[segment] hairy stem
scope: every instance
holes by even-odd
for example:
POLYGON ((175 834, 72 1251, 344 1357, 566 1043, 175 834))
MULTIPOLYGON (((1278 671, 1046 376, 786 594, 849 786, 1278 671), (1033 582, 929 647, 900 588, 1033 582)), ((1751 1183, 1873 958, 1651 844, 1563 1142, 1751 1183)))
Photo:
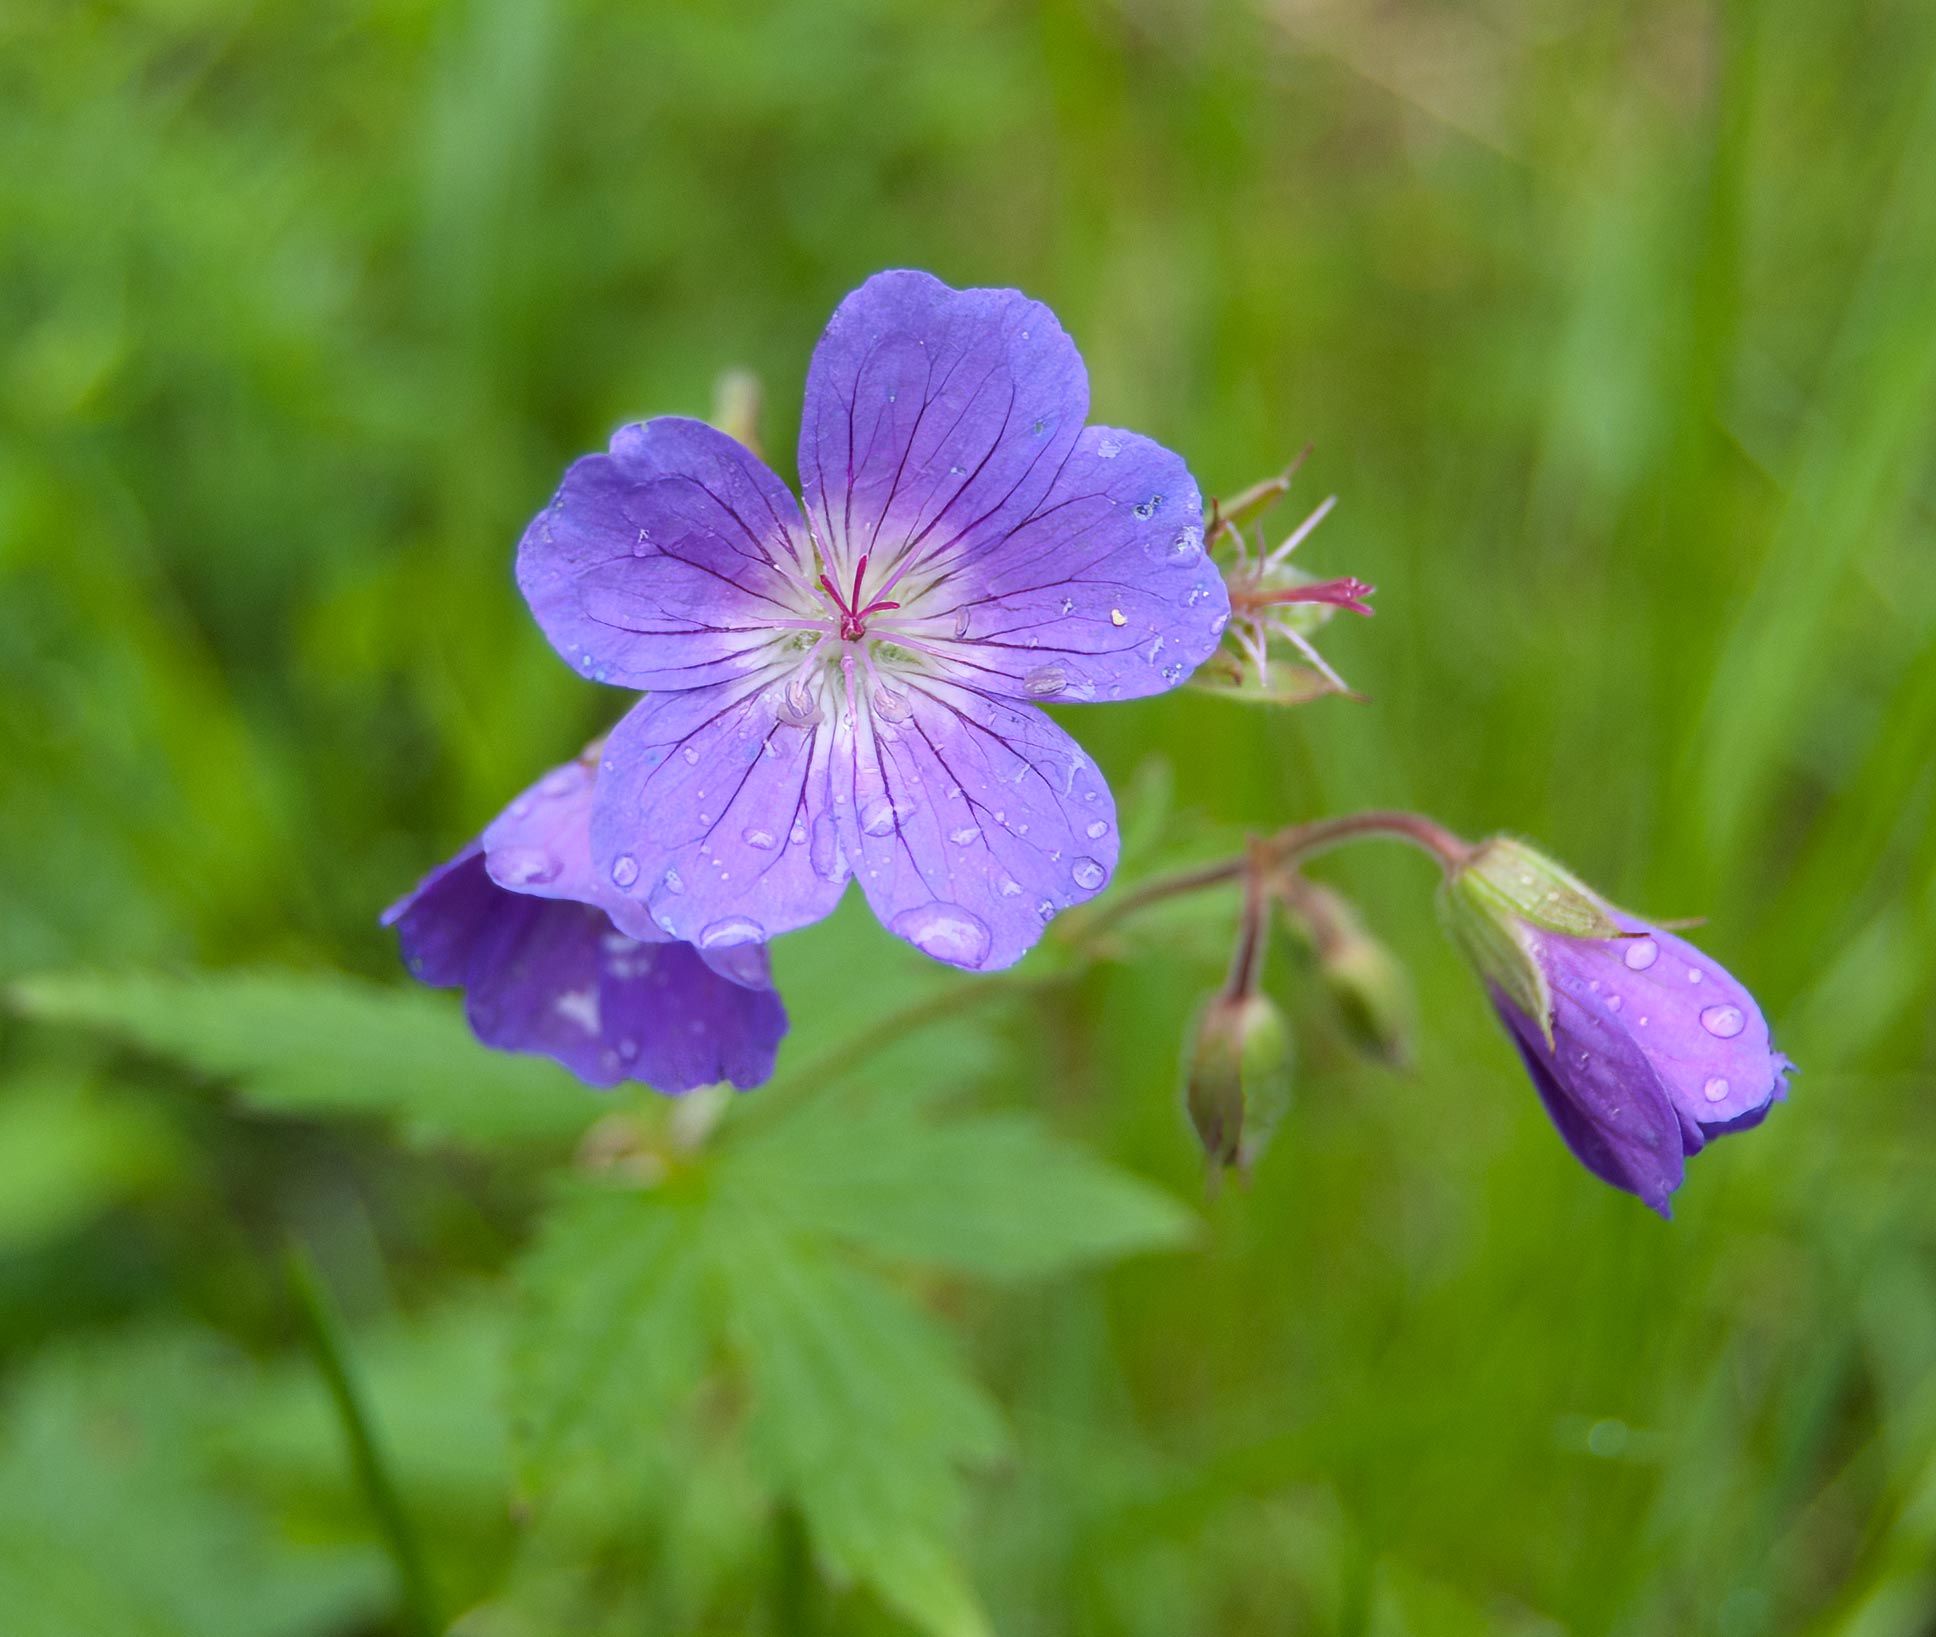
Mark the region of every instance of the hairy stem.
POLYGON ((1091 939, 1128 916, 1155 903, 1244 877, 1255 857, 1260 868, 1282 869, 1343 844, 1363 839, 1382 838, 1404 841, 1434 856, 1448 873, 1466 862, 1473 847, 1423 815, 1394 810, 1369 810, 1287 827, 1253 844, 1253 852, 1148 881, 1119 897, 1090 920, 1082 935, 1091 939))

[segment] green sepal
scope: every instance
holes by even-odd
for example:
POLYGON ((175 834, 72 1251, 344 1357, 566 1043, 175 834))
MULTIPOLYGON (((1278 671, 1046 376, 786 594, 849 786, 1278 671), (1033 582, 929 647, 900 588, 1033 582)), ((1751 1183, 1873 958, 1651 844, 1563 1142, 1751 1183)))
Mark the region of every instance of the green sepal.
POLYGON ((1480 845, 1465 864, 1450 874, 1440 892, 1440 908, 1448 933, 1489 985, 1539 1024, 1550 1048, 1553 1042, 1551 988, 1533 949, 1535 933, 1544 931, 1570 937, 1610 939, 1624 935, 1602 899, 1567 871, 1526 844, 1509 837, 1496 837, 1480 845))
POLYGON ((1233 1164, 1246 1173, 1269 1140, 1290 1104, 1294 1042, 1282 1015, 1272 1002, 1258 993, 1238 1000, 1219 993, 1205 1004, 1192 1035, 1185 1067, 1185 1104, 1214 1176, 1233 1164))

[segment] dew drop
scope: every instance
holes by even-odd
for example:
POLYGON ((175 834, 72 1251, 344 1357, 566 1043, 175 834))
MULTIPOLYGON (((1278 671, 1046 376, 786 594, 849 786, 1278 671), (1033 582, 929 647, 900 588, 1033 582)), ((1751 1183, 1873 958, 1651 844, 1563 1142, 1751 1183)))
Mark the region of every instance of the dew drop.
POLYGON ((575 767, 565 767, 552 770, 538 785, 539 794, 549 798, 555 798, 571 793, 579 785, 579 770, 575 767))
POLYGON ((936 901, 901 912, 890 922, 891 930, 934 959, 965 968, 979 968, 988 957, 993 939, 989 928, 979 917, 958 905, 936 901))
POLYGON ((1057 908, 1053 901, 1047 898, 1043 898, 1036 904, 1036 911, 1040 920, 1045 924, 1054 918, 1057 908))
POLYGON ((668 868, 662 879, 662 884, 666 892, 677 895, 684 892, 685 885, 681 876, 676 868, 668 868))
POLYGON ((1618 994, 1610 994, 1607 999, 1607 1006, 1610 1011, 1617 1012, 1622 1008, 1623 1002, 1622 997, 1618 994))
POLYGON ((969 825, 952 830, 949 834, 949 839, 956 844, 964 846, 971 844, 982 834, 979 826, 969 825))
POLYGON ((776 838, 770 831, 757 827, 750 827, 743 831, 743 840, 750 847, 763 851, 772 850, 776 844, 776 838))
POLYGON ((700 946, 709 949, 729 948, 764 941, 766 930, 757 922, 745 916, 729 916, 710 924, 703 929, 699 939, 700 946))
POLYGON ((911 714, 911 704, 906 696, 885 686, 876 689, 873 695, 873 702, 876 713, 887 722, 898 724, 907 721, 911 714))
POLYGON ((798 845, 806 841, 806 830, 803 824, 796 820, 789 833, 789 845, 798 845))
POLYGON ((695 746, 688 745, 681 750, 681 758, 689 765, 695 765, 699 759, 699 754, 695 746))
POLYGON ((1024 692, 1034 698, 1051 697, 1064 691, 1068 684, 1067 672, 1058 664, 1048 664, 1029 671, 1023 678, 1024 692))
POLYGON ((970 621, 968 610, 964 607, 956 611, 953 624, 953 635, 957 640, 967 638, 970 621))
POLYGON ((630 887, 638 880, 640 869, 637 861, 632 855, 622 854, 615 859, 611 868, 611 877, 614 884, 623 890, 630 887))
POLYGON ((542 848, 515 847, 498 850, 490 856, 491 875, 505 885, 514 887, 543 884, 552 880, 561 872, 561 861, 542 848))
POLYGON ((861 827, 866 836, 881 837, 892 833, 914 810, 913 803, 905 801, 898 804, 883 794, 865 799, 860 808, 861 827))
POLYGON ((1690 984, 1700 984, 1703 980, 1703 974, 1698 968, 1690 967, 1688 974, 1688 980, 1690 984))
POLYGON ((1160 505, 1163 497, 1159 494, 1150 497, 1133 508, 1135 516, 1142 520, 1148 520, 1160 505))
POLYGON ((1120 628, 1127 624, 1127 617, 1120 608, 1112 608, 1110 612, 1110 618, 1112 625, 1120 628))
POLYGON ((998 879, 997 888, 1001 896, 1011 898, 1019 895, 1022 890, 1020 884, 1008 875, 1004 874, 998 879))
POLYGON ((1740 1009, 1731 1005, 1718 1005, 1703 1009, 1699 1015, 1700 1022, 1709 1033, 1719 1038, 1733 1038, 1741 1033, 1745 1025, 1745 1017, 1740 1009))
POLYGON ((1728 1080, 1719 1076, 1706 1079, 1703 1088, 1703 1095, 1710 1103, 1719 1103, 1727 1098, 1730 1088, 1728 1080))
POLYGON ((1144 545, 1145 555, 1160 566, 1188 568, 1195 565, 1203 556, 1201 532, 1197 525, 1189 525, 1167 536, 1149 539, 1144 545))
POLYGON ((1218 636, 1226 629, 1229 619, 1228 614, 1219 614, 1209 627, 1211 635, 1218 636))
POLYGON ((1087 857, 1081 857, 1074 862, 1071 873, 1078 886, 1090 891, 1098 889, 1107 878, 1107 871, 1097 860, 1087 857))
POLYGON ((1097 452, 1101 459, 1114 459, 1120 454, 1122 447, 1120 441, 1113 439, 1103 439, 1098 443, 1097 452))
POLYGON ((1628 943, 1624 953, 1624 963, 1630 970, 1640 971, 1648 969, 1656 962, 1659 952, 1658 945, 1650 938, 1642 938, 1628 943))
POLYGON ((1096 820, 1086 827, 1086 834, 1091 840, 1100 839, 1108 833, 1109 826, 1106 821, 1096 820))
POLYGON ((830 812, 822 812, 813 819, 809 852, 810 863, 815 872, 825 880, 837 884, 847 880, 851 872, 841 848, 834 818, 830 812))
POLYGON ((1066 616, 1073 613, 1075 605, 1072 598, 1065 596, 1059 600, 1059 609, 1062 615, 1066 616))

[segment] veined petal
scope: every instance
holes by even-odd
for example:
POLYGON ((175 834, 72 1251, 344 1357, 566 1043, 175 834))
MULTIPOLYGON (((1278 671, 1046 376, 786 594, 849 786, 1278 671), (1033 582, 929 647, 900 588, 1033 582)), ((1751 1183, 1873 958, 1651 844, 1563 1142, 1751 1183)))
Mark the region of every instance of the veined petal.
POLYGON ((433 874, 384 918, 396 925, 407 963, 427 983, 465 988, 467 1020, 485 1045, 549 1056, 592 1085, 607 1086, 635 1078, 672 1094, 725 1080, 745 1089, 769 1079, 787 1020, 777 994, 720 976, 687 944, 645 944, 618 931, 602 911, 590 905, 505 890, 490 879, 480 847, 474 843, 433 874))
POLYGON ((1005 537, 939 551, 907 576, 897 594, 924 618, 905 624, 909 638, 946 661, 955 675, 984 690, 1056 702, 1139 697, 1176 687, 1214 652, 1229 618, 1229 593, 1204 550, 1200 491, 1181 458, 1145 437, 1111 428, 1089 427, 1040 504, 1005 537))
POLYGON ((845 844, 869 903, 888 928, 940 961, 972 969, 1006 968, 1033 946, 1054 914, 1099 892, 1115 870, 1118 842, 1113 800, 1098 770, 1072 738, 1040 711, 938 679, 902 678, 892 711, 873 705, 856 727, 851 758, 836 763, 834 796, 845 844))
POLYGON ((1680 1124, 1672 1102, 1642 1050, 1626 1032, 1601 1014, 1566 1006, 1555 1014, 1555 1045, 1549 1049, 1538 1025, 1495 989, 1493 1002, 1513 1039, 1551 1119, 1572 1152, 1590 1172, 1612 1185, 1634 1194, 1664 1217, 1670 1214, 1669 1198, 1681 1182, 1685 1166, 1680 1124))
POLYGON ((663 418, 619 430, 608 452, 574 462, 552 503, 528 526, 518 549, 517 578, 534 615, 552 644, 575 667, 595 679, 637 689, 690 688, 742 673, 751 654, 775 640, 776 621, 798 620, 813 594, 797 504, 778 478, 738 442, 699 421, 663 418))
POLYGON ((596 769, 581 760, 553 769, 515 799, 485 830, 481 841, 490 878, 506 891, 593 905, 606 912, 620 931, 641 942, 670 941, 641 905, 621 892, 592 868, 590 832, 596 769))
POLYGON ((1010 289, 956 290, 923 272, 901 270, 877 274, 840 304, 816 348, 808 374, 798 463, 808 518, 843 587, 863 553, 871 558, 870 589, 907 561, 1001 537, 1034 511, 1074 444, 1088 410, 1087 376, 1079 355, 1050 309, 1010 289))
POLYGON ((789 709, 785 670, 771 667, 751 678, 642 699, 608 736, 599 773, 591 840, 593 867, 629 898, 644 905, 661 928, 712 953, 760 942, 826 916, 840 897, 848 872, 830 809, 828 775, 832 742, 844 730, 832 711, 789 709))

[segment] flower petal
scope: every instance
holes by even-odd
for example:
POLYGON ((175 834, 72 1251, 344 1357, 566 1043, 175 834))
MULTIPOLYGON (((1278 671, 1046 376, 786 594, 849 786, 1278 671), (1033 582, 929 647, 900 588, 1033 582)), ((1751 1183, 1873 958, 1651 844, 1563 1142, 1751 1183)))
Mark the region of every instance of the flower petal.
POLYGON ((1181 458, 1145 437, 1109 428, 1089 427, 1040 505, 1006 537, 939 551, 906 577, 896 594, 928 617, 907 632, 924 649, 946 659, 953 673, 980 689, 1057 702, 1138 697, 1177 687, 1214 652, 1230 616, 1228 591, 1204 549, 1200 491, 1181 458))
POLYGON ((643 903, 664 930, 711 953, 765 940, 824 917, 839 899, 848 874, 829 804, 827 775, 836 720, 815 708, 804 723, 788 713, 784 672, 771 669, 736 682, 642 699, 609 735, 601 764, 592 823, 592 867, 634 901, 643 903))
POLYGON ((623 894, 591 867, 590 824, 595 786, 595 767, 580 760, 553 769, 513 800, 483 833, 482 844, 491 880, 508 891, 593 905, 605 911, 620 931, 645 943, 670 941, 640 904, 623 894))
POLYGON ((1097 893, 1113 874, 1119 845, 1112 797, 1099 772, 1078 745, 1042 712, 942 680, 906 678, 888 710, 875 694, 855 734, 852 758, 837 764, 833 797, 845 846, 870 905, 890 929, 936 959, 971 969, 1006 968, 1032 947, 1056 912, 1097 893))
POLYGON ((1516 1045, 1552 1121, 1574 1154, 1596 1177, 1637 1196, 1663 1216, 1669 1215, 1669 1197, 1682 1181, 1684 1164, 1680 1125, 1671 1102, 1642 1051, 1626 1033, 1606 1017, 1564 1002, 1555 1007, 1553 1048, 1549 1050, 1537 1024, 1495 989, 1492 1000, 1516 1045))
POLYGON ((878 273, 840 304, 816 348, 808 376, 798 461, 808 518, 843 587, 862 553, 872 556, 874 586, 906 557, 972 546, 1006 534, 1038 505, 1082 428, 1088 405, 1087 376, 1079 355, 1050 309, 1010 289, 953 289, 926 273, 906 270, 878 273))
POLYGON ((726 1079, 744 1089, 769 1079, 787 1020, 771 988, 752 988, 719 976, 686 944, 644 944, 617 931, 603 912, 589 905, 504 890, 490 880, 480 848, 473 843, 390 912, 411 969, 426 982, 466 989, 466 1015, 475 1034, 488 1046, 548 1055, 594 1086, 636 1078, 672 1094, 726 1079))
POLYGON ((797 504, 780 480, 737 441, 698 421, 664 418, 621 428, 609 451, 573 463, 552 503, 528 527, 518 548, 517 580, 541 628, 563 657, 593 679, 638 689, 690 687, 736 675, 749 654, 774 640, 775 620, 795 619, 813 593, 797 504))

